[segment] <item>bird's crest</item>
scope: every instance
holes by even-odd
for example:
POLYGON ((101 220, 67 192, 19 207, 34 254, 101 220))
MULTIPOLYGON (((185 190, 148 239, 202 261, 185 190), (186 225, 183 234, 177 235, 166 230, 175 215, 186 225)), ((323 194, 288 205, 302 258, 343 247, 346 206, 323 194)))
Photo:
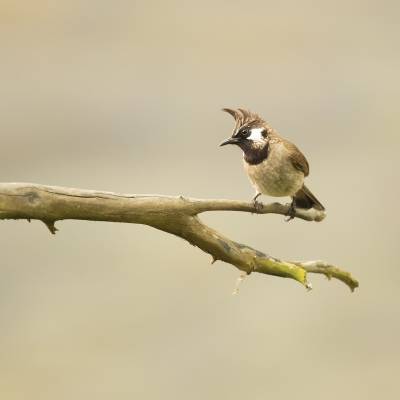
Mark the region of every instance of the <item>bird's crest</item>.
POLYGON ((257 114, 246 109, 240 108, 236 109, 223 108, 222 110, 232 115, 235 120, 236 124, 234 130, 235 133, 242 127, 246 125, 248 126, 257 125, 267 125, 265 120, 264 120, 257 114))

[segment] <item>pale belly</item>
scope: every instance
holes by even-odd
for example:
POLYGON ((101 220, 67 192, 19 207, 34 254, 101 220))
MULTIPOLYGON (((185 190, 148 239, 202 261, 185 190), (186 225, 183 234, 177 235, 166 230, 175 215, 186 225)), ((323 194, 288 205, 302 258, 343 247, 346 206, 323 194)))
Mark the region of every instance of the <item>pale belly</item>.
POLYGON ((258 193, 264 194, 277 197, 292 196, 303 186, 304 177, 304 173, 294 168, 290 160, 271 155, 264 161, 256 165, 250 165, 245 162, 245 169, 252 184, 258 193))

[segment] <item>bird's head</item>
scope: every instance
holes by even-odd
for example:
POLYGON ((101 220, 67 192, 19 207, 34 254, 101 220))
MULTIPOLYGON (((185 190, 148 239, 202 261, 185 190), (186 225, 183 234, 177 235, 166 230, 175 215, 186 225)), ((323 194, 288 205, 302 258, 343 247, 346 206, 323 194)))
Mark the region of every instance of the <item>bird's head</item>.
POLYGON ((229 144, 233 144, 237 145, 245 152, 250 149, 261 149, 268 145, 269 135, 271 131, 266 122, 257 114, 244 109, 233 110, 233 109, 224 108, 223 110, 234 117, 236 124, 231 137, 221 143, 220 147, 229 144))

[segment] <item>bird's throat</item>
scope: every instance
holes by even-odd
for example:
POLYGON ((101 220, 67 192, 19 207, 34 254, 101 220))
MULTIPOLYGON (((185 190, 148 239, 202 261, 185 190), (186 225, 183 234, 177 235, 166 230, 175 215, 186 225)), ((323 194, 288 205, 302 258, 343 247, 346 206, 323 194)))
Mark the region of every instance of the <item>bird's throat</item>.
POLYGON ((261 146, 259 145, 255 145, 251 143, 240 146, 242 148, 244 155, 244 159, 248 164, 253 165, 259 164, 268 158, 269 152, 269 146, 268 142, 264 142, 261 146))

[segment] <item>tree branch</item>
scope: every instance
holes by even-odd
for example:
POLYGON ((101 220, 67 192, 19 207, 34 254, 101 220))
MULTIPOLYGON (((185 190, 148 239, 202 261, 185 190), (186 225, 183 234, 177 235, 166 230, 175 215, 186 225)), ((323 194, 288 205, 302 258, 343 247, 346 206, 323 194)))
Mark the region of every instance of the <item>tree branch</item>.
MULTIPOLYGON (((289 207, 278 203, 265 204, 261 210, 255 209, 252 203, 233 200, 211 200, 155 195, 127 195, 105 192, 23 183, 0 183, 0 219, 35 219, 43 221, 53 235, 57 230, 53 224, 57 221, 67 219, 118 222, 144 224, 180 237, 212 256, 212 262, 219 260, 229 263, 248 274, 255 272, 291 278, 310 288, 307 278, 307 272, 324 274, 329 278, 333 277, 345 282, 352 291, 358 286, 358 282, 347 272, 321 261, 297 262, 283 261, 265 254, 248 246, 233 241, 201 222, 197 214, 208 211, 238 211, 262 214, 272 213, 286 215, 289 207)), ((297 209, 295 217, 310 221, 320 221, 325 217, 325 213, 314 209, 308 210, 297 209)))

